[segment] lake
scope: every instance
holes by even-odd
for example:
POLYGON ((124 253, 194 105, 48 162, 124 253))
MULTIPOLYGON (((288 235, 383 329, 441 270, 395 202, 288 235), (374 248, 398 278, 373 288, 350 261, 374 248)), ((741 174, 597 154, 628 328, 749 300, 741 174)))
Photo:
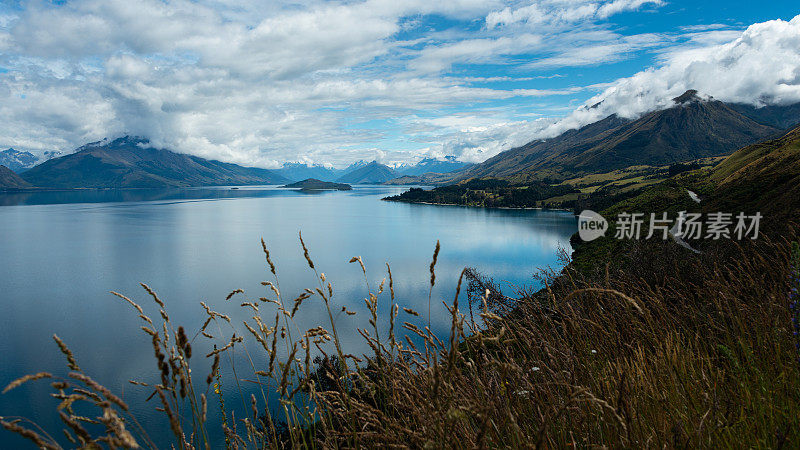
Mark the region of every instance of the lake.
MULTIPOLYGON (((386 275, 385 263, 391 264, 397 303, 428 315, 429 266, 436 241, 442 244, 436 269, 437 283, 433 293, 432 326, 439 335, 448 335, 450 318, 441 302, 452 303, 459 272, 468 265, 499 281, 507 294, 522 286, 536 286, 532 274, 542 267, 558 267, 557 248, 569 248, 569 236, 576 231, 576 220, 571 213, 556 211, 487 209, 383 202, 380 198, 405 191, 404 187, 356 186, 353 191, 308 193, 271 187, 180 189, 156 191, 80 191, 0 194, 0 368, 1 387, 19 376, 44 370, 65 376, 64 358, 50 337, 55 333, 69 345, 83 370, 132 404, 137 418, 160 445, 170 438, 168 424, 155 409, 157 401, 143 402, 152 391, 128 384, 129 379, 158 382, 150 338, 140 330, 141 321, 131 306, 109 293, 112 289, 135 299, 155 320, 158 309, 137 283, 148 283, 164 300, 173 322, 184 325, 191 338, 206 318, 199 301, 231 316, 241 335, 248 335, 241 323, 253 314, 238 304, 268 295, 260 281, 271 280, 259 240, 263 237, 276 264, 282 293, 289 302, 307 287, 317 287, 315 275, 308 267, 297 237, 300 230, 316 266, 333 283, 335 307, 345 306, 359 314, 335 316, 346 346, 355 354, 367 352, 354 328, 367 326, 365 279, 358 264, 347 264, 352 256, 362 256, 373 290, 386 275), (240 287, 246 293, 226 302, 225 295, 240 287)), ((0 416, 22 415, 31 418, 54 436, 62 437, 48 382, 31 383, 0 396, 0 416)), ((329 322, 320 301, 313 296, 301 308, 296 318, 303 330, 329 322)), ((209 368, 201 353, 210 348, 207 342, 197 342, 193 363, 198 363, 196 383, 203 383, 209 368)), ((222 384, 229 411, 247 411, 231 381, 222 384)), ((0 448, 12 448, 26 444, 13 434, 0 430, 0 448)), ((383 295, 379 308, 385 319, 391 305, 383 295)), ((264 369, 266 355, 258 355, 254 363, 264 369)), ((213 417, 219 408, 210 400, 209 415, 213 417)), ((253 372, 242 363, 238 370, 253 372)), ((219 342, 231 339, 228 332, 219 342)))

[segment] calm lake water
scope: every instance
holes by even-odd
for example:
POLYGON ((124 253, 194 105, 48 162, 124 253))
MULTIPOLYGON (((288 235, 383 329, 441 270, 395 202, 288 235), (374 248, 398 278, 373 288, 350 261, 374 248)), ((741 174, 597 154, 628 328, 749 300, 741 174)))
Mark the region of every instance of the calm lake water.
MULTIPOLYGON (((385 262, 391 264, 398 304, 427 313, 430 261, 437 238, 441 243, 432 316, 433 329, 446 336, 450 320, 441 301, 452 302, 458 275, 464 266, 472 266, 501 282, 505 292, 534 283, 531 275, 541 267, 558 266, 557 248, 569 248, 569 236, 576 231, 576 220, 569 212, 485 209, 382 202, 380 198, 404 191, 401 187, 356 187, 353 191, 305 193, 270 187, 244 187, 153 191, 103 191, 0 194, 0 387, 23 374, 45 371, 65 375, 64 359, 50 337, 55 332, 71 347, 82 369, 134 405, 134 414, 160 445, 169 440, 168 426, 155 409, 157 401, 143 402, 151 392, 128 383, 129 378, 157 383, 157 370, 149 337, 139 329, 141 322, 131 307, 108 292, 114 290, 130 296, 156 318, 157 311, 138 283, 147 283, 164 299, 173 322, 184 325, 192 336, 206 318, 199 301, 231 316, 243 336, 247 334, 240 322, 253 315, 238 304, 267 294, 260 281, 271 280, 259 242, 263 236, 277 265, 281 289, 286 299, 293 299, 306 287, 315 287, 316 279, 304 260, 297 235, 301 231, 317 268, 334 283, 334 304, 359 312, 356 316, 336 316, 346 346, 356 354, 367 352, 354 328, 368 326, 363 299, 367 293, 360 267, 347 261, 353 256, 362 256, 374 289, 386 275, 385 262), (225 303, 225 295, 239 287, 247 293, 225 303)), ((0 396, 0 416, 24 415, 36 421, 54 436, 62 437, 48 382, 27 385, 0 396)), ((303 330, 328 322, 321 303, 313 297, 301 307, 297 320, 303 330)), ((230 379, 222 383, 227 407, 242 418, 246 410, 230 379)), ((210 344, 199 340, 195 343, 196 383, 203 383, 209 367, 202 355, 210 344)), ((27 443, 0 429, 0 448, 24 447, 27 443)), ((388 297, 382 296, 380 310, 385 318, 390 308, 388 297)), ((254 363, 264 370, 267 357, 259 354, 254 363)), ((220 408, 211 399, 208 414, 213 417, 220 408)), ((236 367, 247 375, 253 371, 242 363, 236 367)), ((231 331, 225 331, 220 343, 230 339, 231 331)))

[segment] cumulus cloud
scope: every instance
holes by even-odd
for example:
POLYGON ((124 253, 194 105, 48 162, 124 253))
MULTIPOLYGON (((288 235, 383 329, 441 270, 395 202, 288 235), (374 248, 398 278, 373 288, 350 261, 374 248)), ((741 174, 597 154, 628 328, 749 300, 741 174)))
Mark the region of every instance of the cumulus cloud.
POLYGON ((581 0, 567 2, 563 0, 543 0, 524 6, 516 8, 507 7, 502 10, 490 13, 486 18, 486 27, 491 28, 519 24, 535 26, 556 26, 594 19, 604 19, 616 14, 626 11, 636 10, 646 4, 661 5, 663 0, 631 0, 589 1, 581 0))
POLYGON ((619 80, 597 96, 587 101, 586 105, 601 104, 591 111, 583 108, 573 114, 573 118, 584 117, 578 123, 599 116, 615 113, 627 117, 635 117, 647 112, 669 106, 672 98, 691 88, 722 101, 747 103, 760 106, 770 104, 788 104, 800 101, 800 15, 790 21, 776 20, 751 25, 730 42, 681 50, 676 48, 663 56, 663 63, 658 67, 649 69, 619 80))

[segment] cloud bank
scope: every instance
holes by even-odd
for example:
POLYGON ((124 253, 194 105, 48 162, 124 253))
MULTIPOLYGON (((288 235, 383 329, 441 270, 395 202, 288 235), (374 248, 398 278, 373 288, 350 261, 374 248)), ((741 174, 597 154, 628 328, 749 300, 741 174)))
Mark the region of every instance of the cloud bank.
POLYGON ((800 18, 755 24, 743 31, 719 24, 689 26, 673 33, 624 32, 612 22, 617 15, 658 11, 664 1, 625 0, 593 1, 538 0, 533 2, 464 0, 446 2, 370 0, 351 2, 304 0, 299 2, 151 0, 74 0, 61 3, 31 2, 15 8, 0 5, 0 145, 41 152, 51 150, 69 151, 87 142, 127 134, 146 136, 155 144, 199 156, 264 167, 276 167, 285 161, 311 161, 342 166, 361 158, 403 163, 427 156, 456 155, 466 161, 481 161, 501 151, 537 138, 549 137, 614 113, 633 116, 667 105, 666 101, 691 87, 722 100, 757 104, 800 101, 800 18), (626 78, 587 85, 560 73, 564 69, 596 66, 629 60, 644 54, 657 55, 656 66, 626 78), (594 94, 585 104, 601 103, 599 108, 575 107, 594 94))

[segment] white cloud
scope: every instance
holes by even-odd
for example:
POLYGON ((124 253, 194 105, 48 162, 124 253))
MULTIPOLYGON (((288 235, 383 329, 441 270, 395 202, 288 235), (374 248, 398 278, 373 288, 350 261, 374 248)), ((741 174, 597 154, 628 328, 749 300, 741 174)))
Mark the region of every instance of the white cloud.
POLYGON ((547 56, 525 64, 524 68, 533 69, 538 69, 587 66, 592 65, 613 63, 622 60, 628 55, 639 51, 661 47, 670 42, 670 36, 655 34, 640 34, 629 36, 617 36, 613 39, 606 38, 600 39, 598 43, 592 41, 572 43, 568 47, 554 45, 548 46, 559 50, 555 55, 547 56))
POLYGON ((646 70, 628 78, 620 79, 602 93, 586 102, 590 104, 603 101, 595 114, 605 114, 615 112, 628 117, 634 117, 649 111, 668 106, 672 98, 689 89, 696 89, 702 93, 727 102, 741 102, 759 105, 771 103, 791 103, 800 101, 800 15, 789 21, 775 20, 752 25, 730 42, 681 50, 676 49, 665 55, 663 64, 659 67, 646 70))
POLYGON ((435 73, 450 69, 451 65, 456 62, 472 64, 481 63, 497 63, 502 62, 502 56, 518 54, 532 51, 540 47, 542 40, 541 36, 528 33, 522 33, 518 35, 506 37, 462 40, 457 42, 427 47, 420 52, 418 57, 409 64, 410 69, 419 72, 435 73))
POLYGON ((605 19, 613 15, 626 11, 636 10, 645 5, 662 5, 663 0, 631 0, 591 1, 579 0, 575 1, 553 0, 539 0, 525 6, 516 8, 507 7, 500 11, 495 11, 486 16, 486 26, 491 29, 500 26, 506 26, 520 24, 531 26, 561 26, 577 22, 596 19, 605 19))

